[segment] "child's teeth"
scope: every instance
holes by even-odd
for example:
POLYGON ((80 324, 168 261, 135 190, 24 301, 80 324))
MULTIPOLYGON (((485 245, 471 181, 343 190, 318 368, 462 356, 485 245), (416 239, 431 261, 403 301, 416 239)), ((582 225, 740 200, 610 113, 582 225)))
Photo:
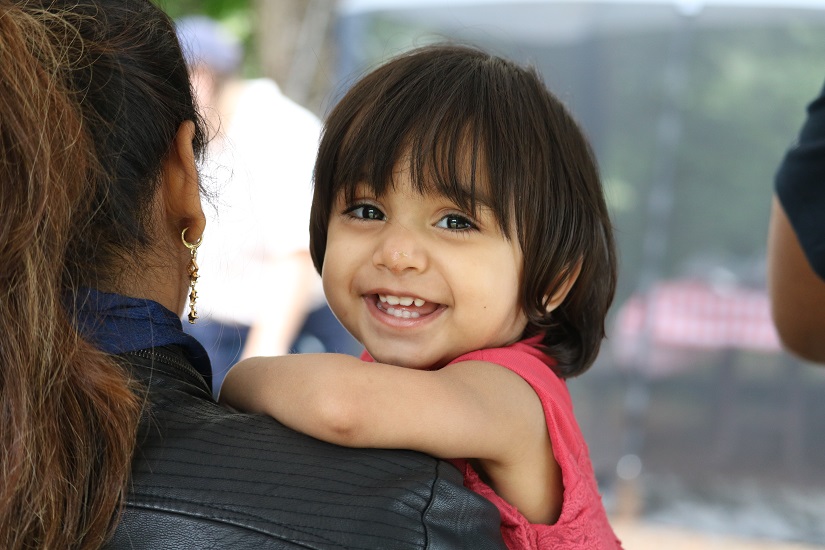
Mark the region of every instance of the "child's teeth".
POLYGON ((391 295, 379 295, 379 300, 384 303, 389 303, 387 304, 394 305, 409 306, 414 304, 415 306, 419 307, 423 306, 426 302, 425 300, 418 298, 406 297, 402 297, 391 295))
POLYGON ((421 316, 418 312, 400 309, 389 308, 385 311, 389 314, 399 318, 418 318, 421 316))

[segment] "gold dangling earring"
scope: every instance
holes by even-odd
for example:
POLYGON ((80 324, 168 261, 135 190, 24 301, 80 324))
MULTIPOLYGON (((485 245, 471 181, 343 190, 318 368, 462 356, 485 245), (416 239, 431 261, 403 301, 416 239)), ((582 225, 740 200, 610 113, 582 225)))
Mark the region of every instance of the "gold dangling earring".
POLYGON ((190 311, 188 315, 188 320, 190 324, 194 324, 198 316, 196 309, 197 292, 195 286, 199 277, 197 259, 197 249, 202 242, 202 238, 199 238, 193 243, 188 242, 185 237, 185 233, 189 228, 187 227, 182 231, 181 236, 182 242, 190 251, 191 256, 188 270, 190 281, 189 303, 190 311))

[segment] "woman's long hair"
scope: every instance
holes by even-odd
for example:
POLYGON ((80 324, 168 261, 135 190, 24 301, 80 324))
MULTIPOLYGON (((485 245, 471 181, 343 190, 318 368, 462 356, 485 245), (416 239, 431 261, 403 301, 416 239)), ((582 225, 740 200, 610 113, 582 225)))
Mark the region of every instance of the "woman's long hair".
MULTIPOLYGON (((125 495, 142 403, 127 372, 110 357, 79 338, 65 307, 79 286, 116 278, 118 259, 148 244, 151 200, 158 188, 160 166, 182 121, 198 120, 180 50, 170 20, 147 0, 80 0, 0 1, 0 263, 0 547, 7 549, 88 549, 101 547, 112 531, 125 495)), ((202 149, 202 133, 197 133, 195 151, 202 149)))

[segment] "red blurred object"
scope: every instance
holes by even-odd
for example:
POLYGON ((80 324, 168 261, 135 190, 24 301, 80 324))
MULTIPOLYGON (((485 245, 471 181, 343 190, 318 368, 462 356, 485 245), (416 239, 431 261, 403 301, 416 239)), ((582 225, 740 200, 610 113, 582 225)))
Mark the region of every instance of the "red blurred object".
POLYGON ((732 285, 715 285, 701 280, 675 280, 656 284, 646 296, 633 295, 619 310, 610 340, 616 363, 623 368, 644 370, 648 376, 656 377, 670 374, 697 364, 698 354, 730 350, 748 350, 773 353, 780 352, 780 342, 772 322, 768 296, 764 290, 732 285))

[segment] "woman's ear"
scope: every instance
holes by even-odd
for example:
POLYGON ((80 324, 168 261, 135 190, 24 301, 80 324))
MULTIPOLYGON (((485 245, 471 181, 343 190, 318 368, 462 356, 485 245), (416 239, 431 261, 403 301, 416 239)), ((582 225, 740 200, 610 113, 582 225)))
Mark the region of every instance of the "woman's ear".
POLYGON ((563 279, 553 294, 549 295, 545 306, 548 314, 561 305, 580 275, 582 267, 582 259, 579 259, 573 266, 566 269, 560 275, 563 279))
POLYGON ((195 132, 194 122, 186 120, 179 127, 170 150, 163 164, 163 194, 167 224, 179 235, 184 228, 189 228, 186 234, 187 240, 194 242, 202 236, 206 223, 201 201, 198 175, 193 147, 193 140, 195 132))

